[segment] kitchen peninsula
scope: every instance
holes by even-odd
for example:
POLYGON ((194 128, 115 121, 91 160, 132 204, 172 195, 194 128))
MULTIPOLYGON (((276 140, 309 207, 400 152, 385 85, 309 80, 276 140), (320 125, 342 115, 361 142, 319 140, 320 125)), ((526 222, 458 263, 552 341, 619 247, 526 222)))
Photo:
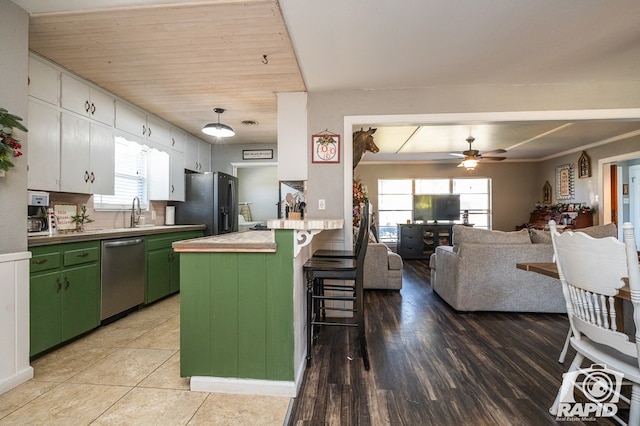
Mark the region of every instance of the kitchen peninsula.
POLYGON ((174 250, 181 253, 180 277, 181 281, 181 323, 180 327, 181 377, 191 377, 191 390, 198 391, 295 396, 300 386, 305 366, 306 346, 305 316, 306 290, 302 265, 311 255, 311 241, 313 236, 324 230, 343 229, 344 219, 300 220, 270 220, 266 223, 269 230, 249 231, 212 236, 173 243, 174 250))

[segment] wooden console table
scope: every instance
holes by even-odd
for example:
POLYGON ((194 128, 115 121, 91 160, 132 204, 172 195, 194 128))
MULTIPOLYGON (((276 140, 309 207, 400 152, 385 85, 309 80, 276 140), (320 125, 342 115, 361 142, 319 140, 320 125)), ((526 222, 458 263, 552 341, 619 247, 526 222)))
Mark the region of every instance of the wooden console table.
POLYGON ((542 210, 536 210, 531 212, 529 222, 517 227, 517 230, 525 227, 539 229, 546 229, 550 220, 554 220, 557 224, 562 225, 564 217, 568 216, 572 222, 566 226, 570 229, 578 229, 593 226, 593 215, 589 213, 573 212, 552 212, 544 209, 542 210))

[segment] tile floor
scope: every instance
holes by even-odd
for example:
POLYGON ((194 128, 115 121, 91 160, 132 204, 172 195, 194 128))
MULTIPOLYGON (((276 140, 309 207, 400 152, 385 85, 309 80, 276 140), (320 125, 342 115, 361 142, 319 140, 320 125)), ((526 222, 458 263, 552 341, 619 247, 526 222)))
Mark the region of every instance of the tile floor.
POLYGON ((33 379, 0 396, 0 425, 96 425, 119 424, 154 425, 283 425, 291 398, 279 397, 190 392, 188 379, 179 376, 179 294, 128 315, 113 323, 99 328, 82 338, 35 360, 32 364, 35 371, 33 379))

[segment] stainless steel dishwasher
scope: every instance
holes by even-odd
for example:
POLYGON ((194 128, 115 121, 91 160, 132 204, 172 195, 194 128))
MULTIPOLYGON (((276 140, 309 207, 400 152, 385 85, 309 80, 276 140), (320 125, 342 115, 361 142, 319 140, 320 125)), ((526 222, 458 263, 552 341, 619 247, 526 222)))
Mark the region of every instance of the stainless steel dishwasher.
POLYGON ((102 240, 101 269, 101 320, 108 319, 144 303, 145 287, 145 249, 144 238, 140 237, 102 240))

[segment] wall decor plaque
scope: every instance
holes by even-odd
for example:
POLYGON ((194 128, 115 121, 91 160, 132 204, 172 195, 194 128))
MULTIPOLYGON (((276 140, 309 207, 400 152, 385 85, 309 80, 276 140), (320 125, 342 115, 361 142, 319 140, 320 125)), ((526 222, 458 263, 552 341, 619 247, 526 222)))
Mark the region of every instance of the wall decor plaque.
POLYGON ((589 157, 584 150, 581 155, 578 162, 578 178, 586 178, 591 177, 591 161, 589 157))
POLYGON ((339 163, 340 161, 339 155, 340 147, 340 134, 323 133, 321 134, 312 135, 312 163, 339 163))
POLYGON ((54 213, 56 217, 58 230, 61 231, 69 231, 76 230, 77 225, 72 220, 72 216, 77 215, 78 211, 78 206, 75 204, 54 204, 54 213))
POLYGON ((566 200, 574 198, 574 168, 570 164, 566 164, 560 166, 556 168, 556 186, 557 194, 556 198, 559 200, 566 200))

